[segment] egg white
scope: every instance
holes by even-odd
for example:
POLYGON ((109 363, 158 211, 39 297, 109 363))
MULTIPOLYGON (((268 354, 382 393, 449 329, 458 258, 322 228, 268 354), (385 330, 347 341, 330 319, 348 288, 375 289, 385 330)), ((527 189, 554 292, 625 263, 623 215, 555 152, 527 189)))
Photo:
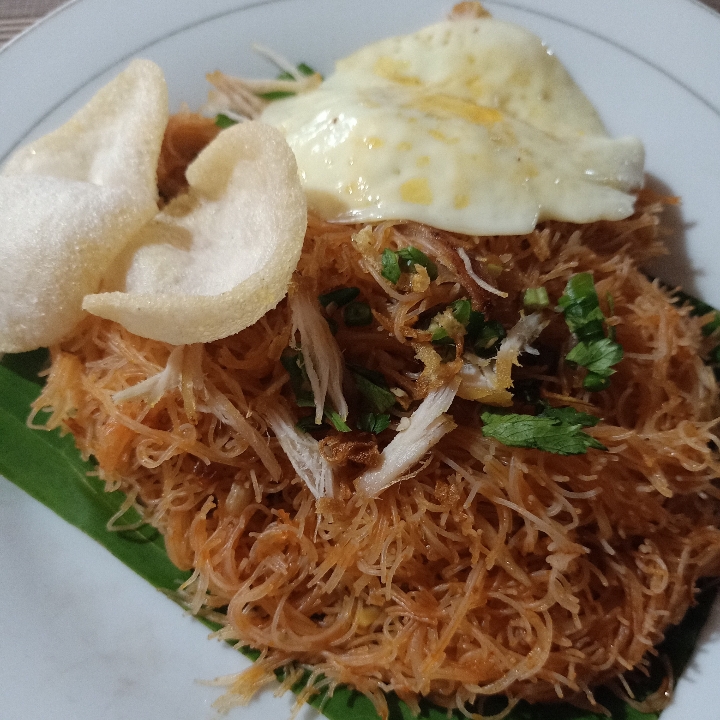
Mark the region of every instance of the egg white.
POLYGON ((632 214, 635 197, 629 192, 642 185, 644 156, 642 144, 635 138, 609 139, 594 108, 558 60, 537 37, 522 28, 490 18, 444 21, 411 35, 390 38, 368 46, 338 62, 336 72, 316 90, 269 104, 261 119, 282 129, 295 154, 310 207, 328 219, 355 222, 389 219, 413 220, 449 230, 469 234, 525 234, 541 220, 554 219, 583 223, 601 219, 619 220, 632 214))

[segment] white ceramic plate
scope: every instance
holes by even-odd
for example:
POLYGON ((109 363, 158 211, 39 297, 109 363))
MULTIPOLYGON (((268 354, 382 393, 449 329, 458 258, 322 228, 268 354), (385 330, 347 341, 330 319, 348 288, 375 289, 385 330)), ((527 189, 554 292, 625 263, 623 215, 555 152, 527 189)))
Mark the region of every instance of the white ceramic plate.
MULTIPOLYGON (((10 718, 202 720, 217 717, 210 705, 220 692, 196 681, 238 671, 246 661, 226 646, 206 639, 207 631, 93 542, 0 477, 0 716, 10 718)), ((0 161, 18 144, 56 127, 134 56, 150 57, 165 69, 175 110, 183 100, 195 108, 206 99, 205 73, 218 68, 231 72, 265 76, 271 68, 250 51, 251 42, 260 42, 328 73, 337 57, 381 36, 414 30, 446 16, 453 1, 435 0, 254 0, 76 0, 0 51, 0 161)), ((648 171, 653 181, 684 200, 671 222, 671 259, 660 266, 661 276, 720 307, 720 267, 716 263, 720 221, 720 16, 693 0, 523 0, 488 3, 494 15, 520 23, 541 35, 570 69, 599 109, 612 134, 636 134, 646 142, 648 171)), ((701 644, 663 720, 716 720, 720 705, 720 685, 715 678, 720 661, 720 611, 716 608, 701 644)), ((249 706, 232 711, 230 719, 287 718, 291 701, 266 694, 249 706)))

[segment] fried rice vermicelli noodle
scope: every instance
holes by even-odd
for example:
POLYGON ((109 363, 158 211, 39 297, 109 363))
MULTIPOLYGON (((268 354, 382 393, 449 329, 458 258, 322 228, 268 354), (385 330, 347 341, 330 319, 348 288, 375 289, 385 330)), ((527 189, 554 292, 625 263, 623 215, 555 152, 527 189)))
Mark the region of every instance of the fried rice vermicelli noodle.
MULTIPOLYGON (((210 344, 176 347, 134 336, 115 323, 90 317, 52 353, 52 368, 36 410, 51 409, 47 426, 68 428, 84 455, 94 455, 109 489, 120 488, 164 536, 171 561, 194 572, 185 589, 191 610, 227 609, 223 635, 262 650, 260 660, 231 687, 228 703, 253 693, 283 667, 310 667, 316 686, 348 683, 370 697, 382 716, 388 716, 384 691, 393 691, 417 710, 420 695, 442 706, 472 711, 484 696, 503 694, 512 699, 593 701, 592 689, 644 663, 668 626, 679 621, 693 601, 697 579, 720 574, 720 460, 717 453, 718 391, 713 373, 701 360, 709 348, 701 324, 637 268, 662 250, 656 236, 660 204, 647 193, 639 197, 636 214, 626 220, 581 226, 548 221, 524 237, 466 237, 410 223, 383 223, 362 231, 361 226, 332 225, 310 215, 304 249, 291 291, 317 296, 340 286, 355 286, 374 312, 371 326, 355 327, 339 322, 335 338, 347 363, 381 372, 399 396, 392 423, 459 371, 457 362, 426 362, 431 345, 421 328, 424 316, 462 297, 508 328, 518 321, 526 288, 545 287, 554 306, 573 273, 592 272, 602 308, 625 352, 608 389, 593 394, 583 389, 577 369, 562 361, 573 340, 561 315, 547 310, 548 325, 513 372, 513 392, 533 381, 549 404, 570 407, 603 418, 589 433, 609 449, 566 457, 532 449, 510 448, 482 434, 477 403, 457 398, 449 411, 458 427, 443 437, 402 479, 373 499, 357 493, 352 481, 373 464, 395 433, 321 432, 319 448, 335 476, 335 497, 318 499, 300 478, 267 425, 263 408, 276 407, 300 417, 280 356, 291 342, 292 322, 287 299, 247 330, 210 344), (439 280, 391 288, 372 265, 383 249, 419 245, 440 267, 439 280), (162 373, 175 378, 151 397, 112 396, 162 373), (460 248, 472 259, 472 272, 508 296, 489 294, 467 271, 460 248)), ((351 416, 356 399, 346 387, 351 416)))

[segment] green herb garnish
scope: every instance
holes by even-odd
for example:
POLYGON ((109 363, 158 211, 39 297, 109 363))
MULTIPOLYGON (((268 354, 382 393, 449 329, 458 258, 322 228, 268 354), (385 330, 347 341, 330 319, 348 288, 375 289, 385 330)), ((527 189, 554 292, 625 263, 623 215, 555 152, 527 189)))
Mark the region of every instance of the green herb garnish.
POLYGON ((437 265, 424 253, 413 246, 409 246, 398 251, 397 253, 401 269, 406 272, 415 272, 415 265, 420 265, 426 269, 431 280, 435 280, 438 274, 437 265))
POLYGON ((359 416, 357 422, 357 428, 362 431, 376 434, 380 433, 389 427, 390 421, 390 414, 370 413, 364 413, 359 416))
MULTIPOLYGON (((481 357, 489 357, 495 354, 500 343, 506 337, 507 332, 502 324, 494 320, 487 320, 482 312, 473 311, 469 299, 461 298, 450 305, 454 319, 465 326, 465 349, 481 357)), ((431 341, 436 342, 435 334, 431 341)), ((442 339, 438 336, 437 340, 442 339)))
POLYGON ((560 408, 547 407, 536 416, 510 413, 484 412, 481 417, 484 424, 482 428, 483 435, 493 438, 505 445, 512 447, 532 448, 561 455, 584 454, 588 448, 607 450, 605 446, 581 429, 585 427, 591 427, 599 423, 599 418, 588 414, 579 412, 570 407, 560 408))
POLYGON ((526 308, 533 309, 541 309, 549 306, 549 297, 547 291, 544 287, 540 287, 536 288, 529 288, 524 292, 523 303, 526 308))
POLYGON ((383 252, 381 258, 381 275, 395 285, 400 280, 401 272, 397 254, 393 251, 387 248, 383 252))
POLYGON ((455 340, 451 337, 443 327, 439 326, 432 332, 431 341, 434 348, 439 355, 443 363, 455 360, 457 353, 457 348, 455 340))
POLYGON ((461 298, 461 299, 454 301, 451 306, 453 316, 458 322, 467 327, 471 317, 472 309, 470 301, 465 298, 461 298))
POLYGON ((360 295, 360 289, 354 286, 348 287, 339 287, 327 293, 318 296, 318 300, 323 307, 326 307, 332 303, 334 303, 337 307, 341 307, 354 300, 360 295))
POLYGON ((580 341, 566 356, 566 360, 587 368, 588 372, 583 384, 585 388, 593 391, 605 389, 609 384, 609 376, 615 372, 611 367, 621 361, 623 354, 623 348, 616 342, 607 337, 593 341, 580 341))
POLYGON ((507 333, 504 327, 497 321, 492 320, 483 322, 472 342, 473 351, 480 357, 487 357, 495 354, 500 343, 506 337, 507 333))
POLYGON ((296 428, 302 432, 308 433, 323 430, 327 430, 328 426, 324 422, 316 425, 314 413, 300 418, 295 425, 296 428))
POLYGON ((215 125, 223 129, 230 127, 238 123, 226 114, 221 113, 216 115, 215 120, 215 125))
POLYGON ((582 386, 591 391, 598 391, 608 387, 611 375, 615 373, 613 367, 623 358, 623 348, 614 339, 614 333, 609 337, 605 336, 605 317, 599 306, 599 301, 592 275, 588 273, 580 273, 571 277, 566 286, 564 295, 559 298, 558 305, 563 310, 568 327, 577 337, 580 342, 565 356, 568 361, 580 366, 587 368, 588 372, 582 386))
POLYGON ((286 349, 281 356, 280 360, 284 368, 288 373, 290 377, 290 383, 296 402, 299 407, 314 407, 315 403, 310 381, 304 366, 304 360, 301 352, 286 349))
POLYGON ((565 292, 558 302, 558 306, 563 310, 568 328, 581 339, 597 339, 604 336, 604 324, 605 318, 599 306, 599 302, 592 275, 588 273, 580 273, 571 277, 566 285, 565 292))
POLYGON ((347 304, 343 309, 343 320, 347 326, 366 326, 372 323, 373 317, 370 306, 364 302, 353 301, 347 304))
POLYGON ((347 425, 340 415, 333 409, 326 406, 324 409, 324 416, 334 427, 334 428, 340 432, 351 432, 351 428, 347 425))
MULTIPOLYGON (((290 384, 295 397, 296 403, 299 407, 315 407, 315 401, 314 396, 304 363, 302 352, 286 349, 280 358, 283 366, 290 376, 290 384)), ((328 405, 324 405, 323 416, 340 432, 350 432, 351 428, 346 424, 338 413, 328 405)), ((300 429, 306 431, 305 426, 307 419, 303 418, 295 425, 300 429)), ((314 429, 321 429, 320 425, 314 424, 314 416, 309 416, 313 422, 314 429)))
POLYGON ((435 280, 438 274, 437 265, 424 253, 413 246, 409 246, 398 251, 393 251, 387 248, 383 252, 381 258, 381 275, 394 284, 398 282, 402 273, 411 273, 416 272, 415 266, 419 265, 425 268, 431 281, 435 280))
MULTIPOLYGON (((272 101, 288 97, 294 96, 296 93, 288 91, 272 91, 274 92, 263 93, 259 93, 258 96, 266 100, 272 101)), ((304 62, 300 62, 297 66, 298 71, 305 76, 312 76, 316 71, 304 62)), ((277 75, 277 80, 294 80, 295 78, 290 73, 283 71, 277 75)))
POLYGON ((395 395, 387 388, 387 384, 382 376, 377 373, 373 373, 372 378, 367 375, 372 372, 364 369, 360 369, 356 366, 351 366, 351 370, 357 389, 373 410, 378 413, 384 413, 395 405, 396 399, 395 395))

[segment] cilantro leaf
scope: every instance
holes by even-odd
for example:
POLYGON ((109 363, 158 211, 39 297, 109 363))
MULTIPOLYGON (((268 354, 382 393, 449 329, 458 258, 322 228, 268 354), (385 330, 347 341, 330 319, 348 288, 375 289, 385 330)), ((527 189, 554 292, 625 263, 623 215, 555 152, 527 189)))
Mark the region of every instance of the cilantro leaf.
POLYGON ((593 427, 599 423, 600 418, 590 414, 577 411, 572 407, 552 407, 546 404, 541 412, 541 416, 556 419, 563 423, 572 424, 577 424, 583 427, 593 427))
POLYGON ((390 414, 366 413, 359 415, 357 422, 357 426, 359 430, 376 434, 380 433, 389 427, 390 421, 390 414))
POLYGON ((484 424, 482 430, 484 436, 493 438, 505 445, 512 447, 532 448, 561 455, 584 454, 588 448, 607 450, 599 441, 581 430, 585 427, 594 426, 599 418, 568 408, 547 408, 541 413, 535 416, 510 413, 505 414, 492 412, 484 412, 481 417, 484 424))
POLYGON ((558 304, 563 310, 566 322, 570 330, 581 339, 597 339, 604 337, 603 326, 605 318, 599 306, 599 302, 592 275, 588 273, 578 273, 569 279, 565 289, 565 293, 559 298, 558 304))
MULTIPOLYGON (((368 378, 365 373, 358 372, 357 369, 351 368, 351 370, 357 389, 373 409, 379 413, 384 413, 395 405, 396 399, 394 394, 384 387, 368 378)), ((381 375, 383 385, 385 382, 381 375)))
MULTIPOLYGON (((605 389, 609 384, 609 378, 616 371, 611 368, 623 358, 623 347, 615 341, 614 328, 610 333, 610 337, 605 337, 605 317, 601 310, 592 275, 588 273, 578 273, 570 278, 566 286, 564 295, 559 298, 558 305, 563 310, 568 327, 577 337, 579 342, 566 356, 567 361, 586 368, 588 372, 583 382, 584 388, 594 391, 605 389)), ((609 302, 612 308, 612 297, 609 302)))
POLYGON ((615 372, 611 366, 617 364, 623 357, 623 348, 617 343, 607 338, 591 342, 581 341, 566 355, 566 359, 584 367, 589 371, 602 376, 609 376, 615 372))

